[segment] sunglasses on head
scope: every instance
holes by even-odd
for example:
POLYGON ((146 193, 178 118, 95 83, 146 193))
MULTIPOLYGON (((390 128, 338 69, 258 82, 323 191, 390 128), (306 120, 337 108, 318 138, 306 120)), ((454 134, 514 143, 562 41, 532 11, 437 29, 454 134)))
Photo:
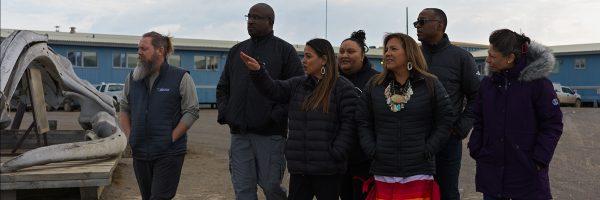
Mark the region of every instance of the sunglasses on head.
POLYGON ((426 22, 431 21, 441 21, 438 19, 417 19, 417 21, 413 22, 413 26, 416 28, 418 26, 423 26, 426 22))

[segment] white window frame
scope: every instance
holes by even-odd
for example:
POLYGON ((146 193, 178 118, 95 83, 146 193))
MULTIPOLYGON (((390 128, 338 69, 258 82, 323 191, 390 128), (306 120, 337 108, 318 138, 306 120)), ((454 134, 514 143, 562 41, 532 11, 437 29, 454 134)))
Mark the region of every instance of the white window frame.
POLYGON ((584 58, 576 58, 574 61, 575 64, 574 69, 586 69, 586 59, 584 58))
POLYGON ((66 55, 67 58, 71 63, 73 67, 82 68, 97 68, 99 67, 99 63, 98 56, 97 52, 93 51, 73 50, 68 50, 66 55), (86 66, 85 64, 86 58, 85 60, 86 54, 93 54, 95 58, 95 65, 93 66, 86 66), (74 63, 72 62, 69 56, 70 53, 77 53, 79 54, 79 58, 75 58, 75 59, 79 60, 74 63), (79 62, 79 65, 77 65, 78 62, 79 62))
POLYGON ((194 63, 194 68, 197 70, 214 71, 218 71, 221 57, 217 55, 194 55, 193 59, 194 63), (197 63, 200 61, 200 62, 199 66, 197 63))
POLYGON ((126 64, 126 68, 129 69, 133 69, 138 65, 138 61, 139 62, 137 53, 130 52, 126 52, 125 54, 126 64), (129 55, 133 55, 135 58, 136 62, 134 67, 130 67, 129 65, 130 65, 129 55))
POLYGON ((127 54, 124 52, 113 52, 112 57, 112 63, 111 61, 112 68, 125 69, 127 69, 127 54), (119 66, 115 66, 114 60, 116 55, 120 56, 119 57, 119 66))

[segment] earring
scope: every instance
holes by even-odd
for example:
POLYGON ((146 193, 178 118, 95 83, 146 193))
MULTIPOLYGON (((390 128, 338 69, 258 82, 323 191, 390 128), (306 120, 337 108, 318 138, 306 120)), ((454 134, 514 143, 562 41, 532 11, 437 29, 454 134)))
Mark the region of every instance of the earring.
POLYGON ((407 63, 407 68, 409 71, 412 70, 413 66, 412 68, 412 63, 410 62, 407 63))
POLYGON ((321 75, 325 75, 326 73, 325 65, 323 65, 321 69, 321 75))

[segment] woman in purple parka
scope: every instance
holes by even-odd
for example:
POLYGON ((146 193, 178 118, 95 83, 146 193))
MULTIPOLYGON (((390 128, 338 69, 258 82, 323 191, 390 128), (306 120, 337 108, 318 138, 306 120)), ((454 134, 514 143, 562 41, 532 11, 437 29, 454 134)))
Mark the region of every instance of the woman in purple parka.
POLYGON ((476 191, 484 193, 484 199, 552 199, 548 175, 549 165, 563 128, 561 111, 552 83, 547 77, 554 67, 555 59, 548 48, 538 43, 530 41, 528 37, 507 29, 493 31, 489 39, 490 45, 486 61, 491 73, 483 79, 473 109, 476 119, 468 145, 470 155, 476 162, 476 191))

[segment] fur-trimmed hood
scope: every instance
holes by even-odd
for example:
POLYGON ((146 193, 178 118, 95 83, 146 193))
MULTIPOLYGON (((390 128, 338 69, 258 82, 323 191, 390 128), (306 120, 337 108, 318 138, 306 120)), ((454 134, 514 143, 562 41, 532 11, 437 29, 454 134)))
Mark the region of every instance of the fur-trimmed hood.
MULTIPOLYGON (((539 43, 532 41, 529 45, 528 52, 526 58, 526 66, 519 72, 518 81, 531 81, 542 78, 547 77, 554 68, 555 66, 555 58, 553 54, 549 48, 539 43)), ((518 68, 517 64, 514 68, 518 68)), ((494 74, 492 72, 490 75, 494 74)))
POLYGON ((527 54, 527 66, 520 72, 519 81, 530 81, 542 78, 548 76, 555 66, 555 58, 553 54, 549 48, 545 46, 534 41, 532 41, 529 46, 529 50, 527 54))

